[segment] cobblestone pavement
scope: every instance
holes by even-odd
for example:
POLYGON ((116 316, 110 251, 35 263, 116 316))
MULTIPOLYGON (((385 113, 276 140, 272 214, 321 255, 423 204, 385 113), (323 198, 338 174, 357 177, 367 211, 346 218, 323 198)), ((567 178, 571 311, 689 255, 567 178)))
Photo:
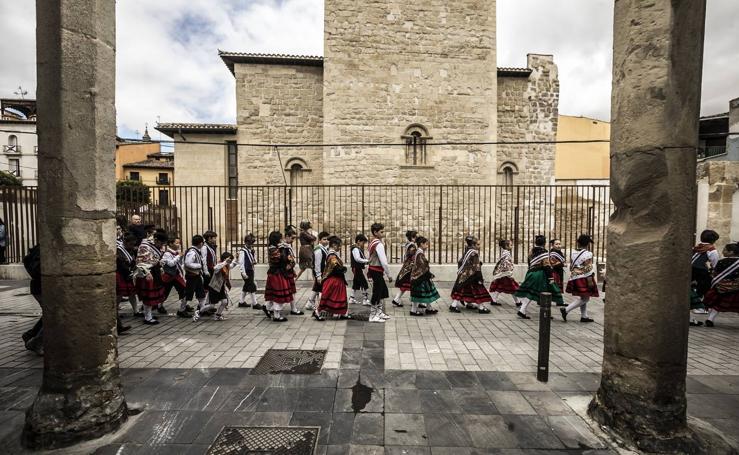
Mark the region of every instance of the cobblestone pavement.
MULTIPOLYGON (((535 352, 538 322, 516 320, 511 302, 485 316, 472 311, 452 315, 443 309, 438 315, 420 318, 407 316, 408 307, 387 309, 394 317, 384 325, 358 321, 327 321, 321 324, 305 316, 292 316, 287 324, 271 323, 253 309, 231 309, 228 321, 192 321, 163 315, 159 326, 145 326, 129 316, 124 320, 134 326, 130 334, 120 338, 122 377, 128 406, 141 410, 125 428, 93 450, 63 453, 128 454, 205 454, 224 426, 303 426, 320 427, 316 455, 449 455, 577 453, 582 454, 615 454, 612 443, 589 420, 584 410, 598 386, 602 324, 552 321, 552 371, 548 384, 536 381, 532 360, 535 352), (327 350, 322 370, 316 375, 279 374, 258 376, 251 369, 269 348, 327 350)), ((739 444, 739 379, 736 356, 731 352, 739 336, 739 318, 727 316, 713 329, 691 329, 690 370, 687 385, 689 414, 714 426, 735 444, 739 444)), ((18 436, 24 423, 24 411, 32 402, 41 383, 41 359, 21 349, 20 334, 34 323, 39 308, 22 283, 4 282, 0 286, 0 443, 5 453, 23 453, 18 436)), ((594 303, 591 316, 602 322, 601 303, 594 303)), ((301 300, 309 290, 300 289, 301 300)), ((448 294, 448 286, 441 286, 442 293, 448 294)))
MULTIPOLYGON (((121 306, 125 323, 134 326, 128 334, 119 339, 120 366, 127 368, 252 368, 268 348, 328 350, 325 368, 339 368, 348 324, 343 321, 316 322, 307 315, 290 317, 287 323, 279 324, 268 321, 260 311, 232 307, 227 314, 228 320, 221 322, 204 319, 197 323, 171 315, 160 317, 162 325, 146 326, 130 317, 131 307, 124 302, 121 306)), ((410 370, 535 372, 538 341, 538 320, 535 306, 529 320, 516 319, 513 302, 507 295, 502 299, 503 307, 492 307, 492 313, 484 316, 470 309, 458 314, 447 312, 450 283, 439 283, 442 299, 438 316, 409 317, 407 297, 404 308, 393 307, 388 301, 386 310, 392 317, 384 326, 384 368, 410 370)), ((599 372, 602 360, 603 302, 596 298, 589 306, 589 313, 596 323, 580 324, 577 315, 564 324, 557 309, 553 308, 550 362, 552 372, 599 372)), ((42 367, 41 359, 24 350, 19 335, 32 325, 41 311, 23 282, 0 282, 0 368, 42 367)), ((714 328, 697 327, 690 330, 688 373, 692 375, 739 375, 739 317, 733 314, 720 315, 714 328)), ((302 286, 298 295, 301 304, 305 302, 310 290, 302 286)), ((239 282, 230 295, 235 303, 238 299, 239 282)), ((170 299, 168 306, 174 313, 175 303, 170 299)), ((352 310, 362 310, 356 304, 352 310)))

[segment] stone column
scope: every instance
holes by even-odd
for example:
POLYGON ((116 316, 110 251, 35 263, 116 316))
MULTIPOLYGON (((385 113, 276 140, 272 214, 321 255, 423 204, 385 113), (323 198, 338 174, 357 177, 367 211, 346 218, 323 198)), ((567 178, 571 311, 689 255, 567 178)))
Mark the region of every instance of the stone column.
POLYGON ((37 88, 39 151, 39 191, 38 228, 42 260, 42 299, 45 353, 43 382, 39 394, 27 413, 22 442, 29 448, 56 448, 97 437, 118 428, 128 415, 118 371, 115 296, 115 180, 113 163, 115 143, 115 2, 111 0, 37 0, 37 88))
POLYGON ((616 0, 614 15, 611 152, 611 196, 616 208, 608 228, 608 301, 605 311, 604 357, 600 387, 590 406, 590 415, 646 451, 681 451, 696 442, 687 426, 685 388, 688 334, 689 255, 694 233, 696 192, 695 173, 706 0, 658 0, 647 2, 639 0, 616 0))

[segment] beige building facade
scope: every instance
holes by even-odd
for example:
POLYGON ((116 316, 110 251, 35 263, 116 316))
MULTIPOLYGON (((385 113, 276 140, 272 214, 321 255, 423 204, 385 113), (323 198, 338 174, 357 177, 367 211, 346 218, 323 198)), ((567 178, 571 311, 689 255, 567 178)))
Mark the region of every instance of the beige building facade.
POLYGON ((608 184, 610 176, 610 122, 586 117, 560 115, 558 120, 557 141, 562 143, 556 144, 555 171, 555 179, 558 184, 608 184), (565 141, 589 141, 591 140, 604 142, 584 142, 578 143, 565 141))
POLYGON ((177 158, 175 177, 179 185, 422 184, 553 184, 555 150, 553 144, 490 145, 498 140, 521 142, 555 140, 557 129, 559 88, 557 69, 552 56, 529 54, 526 68, 496 68, 495 0, 468 0, 452 3, 433 0, 420 7, 393 0, 371 3, 342 0, 325 1, 324 57, 220 52, 220 56, 236 80, 236 125, 164 123, 156 129, 176 139, 184 137, 190 142, 214 142, 222 145, 177 143, 175 149, 177 158), (229 141, 236 141, 235 162, 229 163, 229 141))

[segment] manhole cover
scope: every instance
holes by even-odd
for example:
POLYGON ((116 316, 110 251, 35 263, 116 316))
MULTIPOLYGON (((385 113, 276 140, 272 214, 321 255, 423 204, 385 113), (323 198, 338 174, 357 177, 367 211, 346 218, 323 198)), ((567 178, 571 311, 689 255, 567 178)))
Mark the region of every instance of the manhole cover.
POLYGON ((219 434, 207 453, 209 455, 242 455, 259 454, 282 455, 311 455, 315 452, 320 427, 225 427, 219 434))
POLYGON ((285 350, 269 349, 256 366, 250 373, 254 375, 269 374, 319 374, 327 351, 323 350, 285 350))

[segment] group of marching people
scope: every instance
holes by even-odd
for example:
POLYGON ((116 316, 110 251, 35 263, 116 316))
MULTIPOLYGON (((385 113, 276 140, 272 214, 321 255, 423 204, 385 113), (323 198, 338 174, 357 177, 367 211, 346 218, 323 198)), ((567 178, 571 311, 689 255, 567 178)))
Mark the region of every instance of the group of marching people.
POLYGON ((719 238, 719 234, 712 230, 704 230, 700 236, 700 242, 693 248, 691 261, 692 271, 691 275, 690 306, 692 313, 690 319, 690 326, 699 326, 714 327, 714 321, 721 312, 732 312, 739 313, 739 243, 729 243, 723 249, 721 259, 715 244, 719 238), (705 323, 697 320, 694 314, 707 314, 705 323))

